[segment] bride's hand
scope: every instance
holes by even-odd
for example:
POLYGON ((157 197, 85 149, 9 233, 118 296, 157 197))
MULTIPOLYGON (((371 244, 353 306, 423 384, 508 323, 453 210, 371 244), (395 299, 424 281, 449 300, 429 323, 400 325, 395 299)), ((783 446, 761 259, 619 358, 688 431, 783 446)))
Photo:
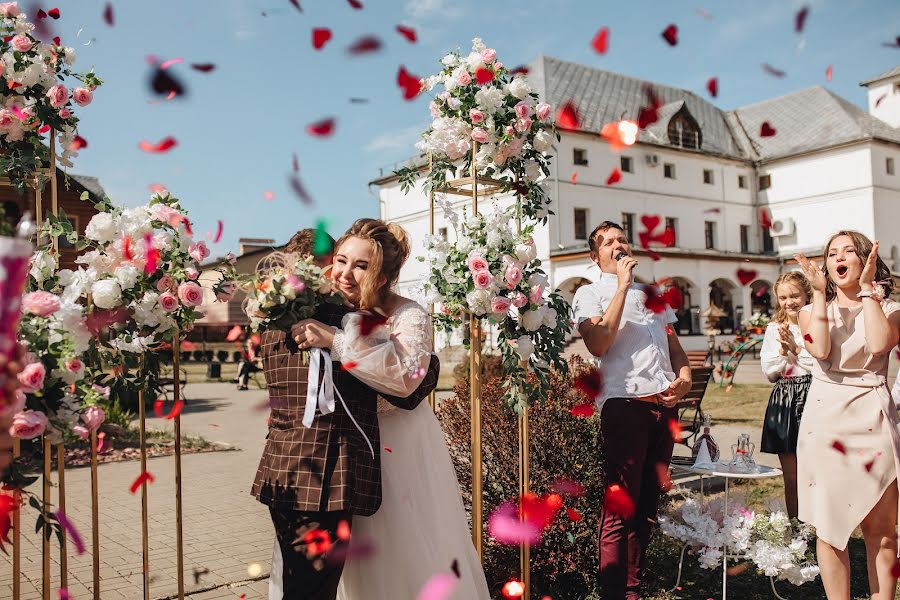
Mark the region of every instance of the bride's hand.
POLYGON ((825 274, 814 259, 809 259, 802 254, 796 254, 795 258, 800 266, 804 274, 809 281, 813 290, 821 293, 825 293, 827 282, 825 274))
POLYGON ((290 333, 300 349, 321 348, 330 349, 333 343, 335 333, 337 328, 326 325, 314 319, 306 319, 293 325, 290 333))
POLYGON ((874 288, 877 270, 877 265, 879 242, 876 240, 873 245, 860 276, 859 283, 862 289, 867 290, 870 290, 874 288))

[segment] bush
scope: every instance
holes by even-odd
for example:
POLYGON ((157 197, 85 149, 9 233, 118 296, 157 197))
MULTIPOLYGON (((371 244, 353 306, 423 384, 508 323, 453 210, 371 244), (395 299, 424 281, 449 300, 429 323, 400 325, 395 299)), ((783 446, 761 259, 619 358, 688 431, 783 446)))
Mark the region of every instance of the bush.
MULTIPOLYGON (((483 355, 481 366, 483 381, 493 378, 503 377, 502 355, 483 355)), ((455 366, 453 370, 455 385, 460 385, 469 377, 469 352, 467 351, 461 361, 455 366)))
POLYGON ((226 350, 220 350, 216 352, 216 355, 217 359, 220 363, 224 363, 228 361, 229 352, 226 350))
POLYGON ((204 352, 201 350, 196 350, 191 353, 195 362, 203 362, 204 360, 204 352))
MULTIPOLYGON (((529 411, 531 491, 541 494, 550 492, 555 481, 565 478, 577 481, 585 487, 585 494, 579 498, 567 498, 564 505, 583 514, 582 521, 571 521, 565 510, 561 511, 557 521, 545 531, 541 544, 532 548, 532 598, 539 598, 545 595, 573 600, 586 598, 595 593, 599 565, 597 539, 598 515, 603 495, 603 472, 599 417, 584 418, 571 416, 570 408, 584 402, 584 398, 571 388, 572 378, 590 368, 580 357, 574 357, 568 377, 553 373, 550 392, 546 400, 529 411)), ((516 415, 502 404, 502 378, 494 377, 482 383, 482 417, 485 532, 489 514, 503 502, 518 497, 518 427, 516 415)), ((455 395, 439 405, 438 416, 444 429, 467 509, 471 512, 471 492, 470 409, 468 381, 454 388, 455 395)), ((518 547, 501 545, 487 539, 485 543, 485 569, 492 596, 497 598, 504 582, 519 572, 518 547)))

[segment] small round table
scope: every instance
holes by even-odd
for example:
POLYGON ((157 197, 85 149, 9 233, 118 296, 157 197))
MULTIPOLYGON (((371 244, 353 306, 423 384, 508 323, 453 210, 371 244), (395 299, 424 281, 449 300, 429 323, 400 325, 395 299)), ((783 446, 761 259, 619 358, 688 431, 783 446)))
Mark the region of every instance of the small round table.
MULTIPOLYGON (((688 466, 682 467, 687 471, 699 475, 701 479, 701 495, 703 495, 702 477, 707 476, 716 476, 724 479, 724 499, 723 514, 728 515, 729 486, 731 479, 759 479, 779 476, 783 473, 781 469, 756 464, 753 471, 740 470, 731 467, 729 463, 718 462, 713 464, 709 468, 703 467, 688 466)), ((727 547, 723 547, 722 600, 727 600, 727 566, 728 556, 727 547)), ((777 597, 781 599, 774 587, 774 581, 770 578, 773 591, 777 597)), ((678 580, 676 587, 680 584, 681 572, 681 562, 679 568, 678 580)), ((683 559, 684 549, 681 554, 683 559)))

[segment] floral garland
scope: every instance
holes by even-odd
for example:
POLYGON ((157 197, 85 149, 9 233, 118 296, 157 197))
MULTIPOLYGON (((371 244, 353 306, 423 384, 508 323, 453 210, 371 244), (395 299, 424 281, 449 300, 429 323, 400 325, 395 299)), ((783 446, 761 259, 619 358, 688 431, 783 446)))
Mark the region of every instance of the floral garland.
POLYGON ((71 160, 85 143, 76 134, 78 119, 73 112, 74 105, 86 106, 92 102, 94 90, 103 83, 92 71, 82 74, 71 71, 77 56, 72 47, 62 47, 58 37, 48 44, 35 37, 35 25, 30 23, 15 2, 0 3, 0 89, 3 95, 0 111, 0 167, 20 191, 24 191, 29 176, 48 164, 50 158, 44 135, 55 130, 60 150, 57 160, 61 166, 71 166, 71 160), (66 77, 72 77, 81 84, 70 91, 63 82, 66 77))
MULTIPOLYGON (((475 166, 479 175, 504 182, 502 192, 513 191, 519 199, 523 217, 546 223, 550 201, 538 180, 549 175, 550 152, 554 139, 553 106, 539 100, 528 84, 523 73, 511 73, 497 59, 495 49, 487 48, 480 38, 474 38, 471 53, 464 57, 458 52, 447 54, 441 61, 444 67, 440 73, 423 79, 423 90, 430 91, 440 84, 445 87, 428 106, 434 121, 416 146, 420 151, 433 157, 434 162, 426 180, 426 189, 437 191, 445 184, 447 172, 457 172, 459 166, 468 175, 472 166, 472 148, 477 144, 475 166)), ((404 192, 410 190, 419 176, 419 168, 409 167, 397 171, 404 192)))
POLYGON ((661 532, 691 546, 698 554, 701 568, 715 569, 721 566, 723 551, 752 561, 762 574, 798 585, 814 580, 820 572, 808 545, 813 535, 813 527, 788 518, 782 511, 754 512, 736 501, 729 503, 729 513, 724 515, 724 498, 718 498, 705 502, 688 497, 680 508, 660 517, 659 521, 661 532))
POLYGON ((444 204, 445 214, 456 232, 456 241, 452 244, 440 237, 430 236, 425 240, 426 255, 418 259, 427 263, 429 275, 418 291, 424 303, 441 305, 434 319, 439 328, 448 332, 464 323, 468 312, 498 325, 500 345, 506 375, 504 399, 509 406, 519 410, 541 397, 549 385, 550 365, 565 371, 567 365, 562 356, 569 331, 570 307, 556 291, 547 293, 547 278, 542 269, 531 234, 534 226, 526 225, 520 234, 514 233, 510 224, 515 221, 515 205, 504 208, 495 205, 492 213, 460 218, 448 205, 444 204), (535 373, 537 385, 529 381, 528 372, 535 373))

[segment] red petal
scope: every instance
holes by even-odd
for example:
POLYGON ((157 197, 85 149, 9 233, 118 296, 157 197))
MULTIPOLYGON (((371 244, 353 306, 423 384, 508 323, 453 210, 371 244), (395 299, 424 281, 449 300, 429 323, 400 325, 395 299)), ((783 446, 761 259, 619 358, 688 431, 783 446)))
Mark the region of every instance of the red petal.
POLYGON ((608 27, 604 26, 596 34, 591 43, 592 48, 598 53, 602 55, 608 51, 609 43, 609 33, 610 31, 608 27))
POLYGON ((846 449, 843 443, 837 440, 835 440, 831 445, 832 448, 836 451, 842 454, 846 454, 846 449))
POLYGON ((896 562, 891 568, 890 572, 892 577, 896 578, 900 578, 900 562, 896 562))
POLYGON ((156 480, 150 472, 143 472, 133 482, 130 487, 130 491, 133 495, 145 482, 152 483, 156 480))
POLYGON ((585 490, 584 486, 576 481, 567 479, 560 479, 553 483, 552 489, 555 493, 572 497, 579 497, 585 494, 585 490))
POLYGON ((716 98, 718 93, 718 81, 717 77, 711 77, 707 82, 706 87, 708 91, 713 98, 716 98))
POLYGON ((883 94, 877 99, 876 99, 874 107, 875 105, 876 109, 885 98, 886 98, 887 94, 885 94, 887 93, 883 94))
POLYGON ((359 10, 363 9, 363 4, 358 0, 348 0, 348 2, 353 9, 359 10))
POLYGON ((577 376, 573 381, 573 387, 585 395, 589 400, 594 401, 601 395, 604 383, 602 375, 600 371, 596 369, 590 369, 590 370, 577 376))
POLYGON ((683 295, 678 287, 672 286, 665 290, 662 295, 663 300, 674 310, 680 309, 684 301, 683 295))
POLYGON ((493 71, 490 70, 483 67, 479 67, 476 72, 476 80, 478 84, 483 85, 492 81, 493 81, 495 75, 493 71))
POLYGON ((302 202, 307 205, 311 205, 314 203, 312 198, 307 191, 300 178, 295 173, 289 177, 289 182, 293 191, 302 202))
POLYGON ((292 169, 294 173, 299 172, 300 168, 299 161, 298 157, 296 153, 292 153, 292 169))
POLYGON ((674 24, 669 24, 666 28, 661 35, 670 46, 675 46, 678 42, 678 27, 674 24))
POLYGON ((511 77, 519 74, 527 75, 530 71, 529 67, 524 65, 520 65, 509 71, 511 77))
POLYGON ((396 30, 399 34, 406 38, 409 42, 414 43, 417 41, 417 34, 415 29, 401 25, 397 25, 396 30))
POLYGON ((243 328, 239 325, 234 325, 229 331, 226 336, 226 341, 231 342, 238 340, 243 334, 243 328))
POLYGON ((345 541, 349 541, 351 537, 351 529, 349 524, 347 520, 343 520, 339 522, 336 533, 339 540, 345 541))
POLYGON ((302 8, 300 4, 299 0, 289 0, 292 5, 300 12, 303 12, 302 8))
POLYGON ((571 182, 573 185, 577 184, 577 178, 578 174, 577 171, 574 171, 571 176, 571 182))
POLYGON ((757 271, 753 270, 746 270, 742 268, 739 268, 736 273, 736 275, 741 284, 742 285, 746 285, 756 279, 757 275, 757 271))
POLYGON ((386 446, 385 445, 384 449, 386 452, 391 453, 393 452, 391 448, 386 446))
POLYGON ((805 334, 803 339, 807 342, 809 343, 813 343, 813 339, 811 335, 809 334, 805 334))
POLYGON ((606 181, 606 185, 612 185, 619 182, 621 179, 622 174, 619 168, 614 168, 608 177, 606 181))
POLYGON ((829 64, 826 70, 826 78, 827 82, 832 80, 833 70, 833 66, 829 64))
POLYGON ((368 35, 360 38, 346 50, 347 52, 353 55, 365 54, 375 52, 381 48, 382 44, 381 40, 374 36, 368 35))
POLYGON ((143 151, 149 153, 164 153, 177 146, 177 141, 173 136, 169 136, 155 144, 153 144, 143 139, 139 144, 139 148, 143 151))
POLYGON ((54 45, 58 47, 59 46, 61 46, 61 38, 58 36, 57 36, 53 38, 54 45))
POLYGON ((213 241, 213 243, 219 243, 220 240, 223 232, 223 222, 222 220, 218 220, 217 227, 217 232, 213 241))
POLYGON ((328 28, 314 28, 312 31, 312 44, 315 50, 320 50, 332 37, 332 31, 328 28))
POLYGON ((76 135, 70 144, 70 150, 77 151, 88 146, 87 142, 81 135, 76 135))
POLYGON ((795 15, 795 32, 800 33, 802 32, 804 28, 805 22, 809 13, 809 5, 802 7, 795 15))
POLYGON ((103 17, 105 22, 110 26, 114 26, 114 20, 113 9, 112 4, 108 2, 105 6, 103 13, 103 17))
POLYGON ((580 512, 573 508, 566 508, 567 515, 572 522, 578 522, 582 520, 584 516, 580 512))
POLYGON ((760 130, 760 137, 770 137, 776 135, 776 129, 774 128, 767 121, 762 123, 760 130))
POLYGON ((192 63, 191 68, 195 70, 200 72, 207 73, 213 71, 217 66, 213 63, 192 63))
POLYGON ((181 57, 177 57, 167 60, 160 64, 159 68, 162 70, 166 70, 171 67, 184 62, 184 59, 181 57))
POLYGON ((659 314, 665 311, 666 304, 664 299, 658 292, 657 288, 654 286, 647 286, 645 289, 646 299, 644 304, 647 309, 654 313, 659 314))
POLYGON ((658 121, 658 110, 664 104, 650 84, 645 84, 643 88, 647 101, 646 105, 641 107, 638 117, 638 127, 642 129, 658 121))
POLYGON ((524 585, 519 580, 511 579, 504 584, 501 590, 503 597, 507 600, 520 600, 524 594, 524 585))
POLYGON ((360 334, 365 337, 373 332, 376 329, 386 324, 388 318, 380 314, 363 311, 360 311, 361 318, 360 323, 360 334))
POLYGON ((557 125, 562 129, 576 130, 580 127, 580 122, 576 106, 572 100, 568 100, 560 109, 557 115, 557 125))
POLYGON ((341 368, 342 370, 346 371, 350 371, 358 366, 359 365, 355 362, 349 361, 345 363, 342 363, 341 368))
POLYGON ((618 484, 612 484, 607 489, 604 498, 603 510, 613 515, 620 516, 626 519, 631 518, 635 512, 635 504, 625 488, 618 484))
POLYGON ((333 134, 335 126, 335 118, 327 118, 308 125, 306 129, 308 134, 314 137, 327 137, 333 134))
MULTIPOLYGON (((666 492, 670 491, 674 485, 671 479, 668 465, 664 463, 657 463, 656 466, 658 486, 661 491, 666 492)), ((675 441, 677 442, 682 442, 680 438, 675 441)))
POLYGON ((402 89, 404 99, 408 101, 413 99, 418 95, 422 88, 422 83, 420 78, 411 74, 401 65, 398 70, 397 79, 398 86, 402 89))
POLYGON ((775 77, 782 78, 786 76, 786 72, 776 68, 771 65, 767 63, 763 63, 762 67, 767 73, 775 77))
POLYGON ((864 464, 864 467, 867 473, 870 473, 874 465, 875 460, 874 458, 864 464))
POLYGON ((682 441, 682 427, 679 421, 673 418, 669 420, 668 425, 669 430, 673 440, 677 443, 682 441))
POLYGON ((125 236, 123 240, 123 255, 126 260, 132 260, 134 257, 131 250, 132 239, 131 236, 125 236))
POLYGON ((54 8, 47 11, 47 15, 55 20, 60 18, 60 11, 58 8, 54 8))
POLYGON ((587 403, 575 406, 570 409, 571 414, 576 417, 590 417, 594 415, 595 411, 595 404, 596 403, 592 402, 587 403))
MULTIPOLYGON (((43 134, 44 134, 50 131, 50 126, 46 124, 44 124, 38 129, 38 133, 43 134)), ((76 150, 78 149, 76 148, 72 148, 76 150)))
POLYGON ((759 212, 760 226, 765 229, 771 229, 772 225, 771 217, 768 211, 763 207, 759 212))
POLYGON ((666 227, 660 235, 654 237, 653 240, 665 247, 671 247, 675 245, 676 239, 676 235, 674 229, 670 227, 666 227))
POLYGON ((39 9, 36 14, 36 18, 39 20, 45 19, 47 18, 47 14, 43 9, 39 9))

